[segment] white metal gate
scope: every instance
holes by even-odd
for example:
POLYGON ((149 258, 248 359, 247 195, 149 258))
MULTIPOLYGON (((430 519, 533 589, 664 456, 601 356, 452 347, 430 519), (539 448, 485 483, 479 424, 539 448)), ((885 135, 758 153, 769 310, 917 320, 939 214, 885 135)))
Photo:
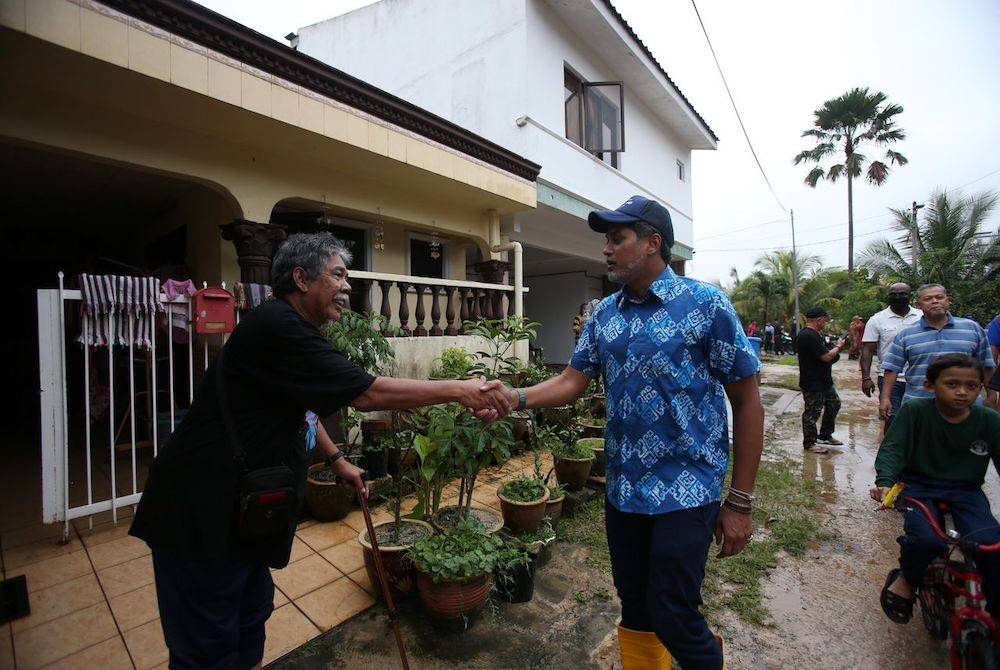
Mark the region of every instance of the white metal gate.
POLYGON ((156 325, 149 349, 140 349, 134 345, 134 317, 129 313, 125 325, 130 336, 128 345, 85 346, 76 342, 78 333, 91 317, 81 314, 81 290, 65 289, 63 273, 59 273, 59 288, 37 290, 39 341, 42 471, 42 510, 44 523, 64 522, 64 534, 68 534, 70 520, 108 511, 117 522, 118 509, 136 504, 141 496, 140 486, 147 466, 194 398, 195 374, 201 374, 208 366, 209 337, 194 339, 190 301, 185 295, 172 300, 161 292, 166 327, 156 325), (186 331, 178 330, 173 318, 179 314, 187 317, 186 331))

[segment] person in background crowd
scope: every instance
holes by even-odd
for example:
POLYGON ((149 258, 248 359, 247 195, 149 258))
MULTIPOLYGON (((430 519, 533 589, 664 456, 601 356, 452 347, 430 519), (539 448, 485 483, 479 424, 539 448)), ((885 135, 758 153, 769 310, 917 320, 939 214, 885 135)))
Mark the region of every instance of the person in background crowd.
POLYGON ((842 338, 829 351, 821 332, 829 320, 827 310, 815 306, 806 312, 806 324, 799 333, 796 344, 800 374, 799 385, 802 391, 805 405, 802 417, 803 449, 815 453, 824 454, 830 451, 824 445, 841 445, 844 443, 833 436, 836 418, 841 406, 841 402, 832 379, 832 365, 836 362, 845 343, 842 338), (816 424, 823 415, 819 431, 816 424))
POLYGON ((987 337, 995 363, 1000 365, 1000 315, 998 315, 988 324, 987 331, 987 337))
POLYGON ((853 318, 849 328, 851 340, 851 345, 848 358, 850 360, 858 360, 862 344, 862 338, 865 328, 865 323, 860 315, 855 315, 853 318))
POLYGON ((756 337, 758 328, 755 321, 751 321, 747 329, 747 335, 750 337, 756 337))
MULTIPOLYGON (((871 376, 871 365, 876 353, 879 360, 877 379, 878 399, 880 399, 884 384, 884 373, 883 364, 894 336, 901 329, 919 322, 922 312, 910 304, 912 293, 910 286, 901 282, 890 285, 887 296, 888 306, 870 317, 864 329, 860 361, 861 381, 861 391, 870 398, 876 385, 871 376)), ((905 381, 898 378, 890 392, 892 415, 883 418, 883 436, 889 427, 894 414, 898 412, 906 387, 905 381)))
MULTIPOLYGON (((880 397, 880 416, 884 418, 893 416, 891 392, 900 373, 905 372, 906 387, 902 403, 914 398, 926 398, 934 395, 923 385, 928 364, 936 357, 944 354, 955 353, 976 356, 984 367, 984 381, 988 384, 996 365, 989 349, 983 328, 973 321, 950 315, 950 300, 945 287, 939 284, 926 284, 917 289, 917 301, 923 315, 916 324, 903 328, 896 334, 883 362, 885 380, 880 397)), ((987 399, 995 403, 995 393, 987 388, 987 399)))
POLYGON ((764 350, 770 353, 774 353, 774 332, 775 332, 773 323, 767 322, 765 325, 763 342, 764 350))
POLYGON ((781 326, 778 322, 774 322, 773 326, 774 330, 774 353, 779 356, 784 355, 785 351, 784 332, 781 326))

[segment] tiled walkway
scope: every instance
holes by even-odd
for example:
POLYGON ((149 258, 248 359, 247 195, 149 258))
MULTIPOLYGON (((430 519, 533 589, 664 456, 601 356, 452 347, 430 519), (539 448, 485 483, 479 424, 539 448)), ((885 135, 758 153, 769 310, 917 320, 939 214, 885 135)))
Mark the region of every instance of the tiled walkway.
MULTIPOLYGON (((128 535, 130 510, 122 510, 117 524, 97 516, 91 531, 86 520, 78 520, 73 527, 69 544, 58 544, 62 525, 32 526, 2 533, 3 556, 8 578, 22 574, 27 576, 32 615, 0 627, 0 670, 46 668, 104 670, 166 668, 168 657, 158 615, 150 552, 144 543, 128 535)), ((361 511, 354 511, 341 521, 325 523, 308 520, 298 526, 289 566, 272 572, 275 584, 275 610, 268 622, 264 661, 265 665, 373 605, 372 586, 366 575, 358 534, 365 527, 361 511)), ((532 468, 530 454, 510 460, 504 467, 482 472, 473 497, 479 505, 498 508, 495 485, 505 478, 532 468)), ((445 504, 456 502, 457 485, 447 488, 445 504)), ((375 523, 391 518, 387 510, 372 511, 375 523)), ((408 510, 415 503, 411 498, 403 507, 408 510)))

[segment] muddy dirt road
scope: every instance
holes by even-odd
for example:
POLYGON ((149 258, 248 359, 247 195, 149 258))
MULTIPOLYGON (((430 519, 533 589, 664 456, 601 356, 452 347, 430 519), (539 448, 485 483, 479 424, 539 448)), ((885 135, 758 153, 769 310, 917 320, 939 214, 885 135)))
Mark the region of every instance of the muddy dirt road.
MULTIPOLYGON (((857 362, 843 360, 835 366, 836 383, 843 402, 836 433, 846 444, 827 456, 801 452, 801 397, 795 398, 771 430, 778 446, 802 463, 802 477, 822 481, 823 528, 834 537, 811 549, 805 558, 790 560, 774 571, 764 589, 776 624, 773 629, 752 628, 731 619, 727 624, 735 668, 881 668, 934 669, 948 667, 947 644, 930 639, 923 628, 917 611, 909 624, 902 627, 889 621, 879 608, 878 595, 887 572, 897 566, 898 546, 895 540, 901 529, 901 516, 894 512, 877 512, 867 493, 874 480, 873 464, 880 436, 876 402, 861 394, 857 362)), ((787 381, 797 368, 768 364, 763 383, 787 381)), ((987 477, 987 491, 995 510, 1000 509, 996 473, 991 470, 987 477)))

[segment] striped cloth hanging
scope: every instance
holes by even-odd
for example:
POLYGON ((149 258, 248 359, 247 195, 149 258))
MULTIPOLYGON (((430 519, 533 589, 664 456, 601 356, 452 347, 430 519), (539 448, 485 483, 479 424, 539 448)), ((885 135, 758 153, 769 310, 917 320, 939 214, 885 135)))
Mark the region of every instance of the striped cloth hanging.
POLYGON ((79 274, 78 281, 82 296, 81 305, 82 329, 77 341, 84 345, 101 346, 128 345, 130 338, 139 349, 147 349, 153 345, 155 319, 158 312, 163 311, 160 294, 160 280, 154 277, 143 277, 79 274), (130 329, 129 316, 133 317, 130 329))

